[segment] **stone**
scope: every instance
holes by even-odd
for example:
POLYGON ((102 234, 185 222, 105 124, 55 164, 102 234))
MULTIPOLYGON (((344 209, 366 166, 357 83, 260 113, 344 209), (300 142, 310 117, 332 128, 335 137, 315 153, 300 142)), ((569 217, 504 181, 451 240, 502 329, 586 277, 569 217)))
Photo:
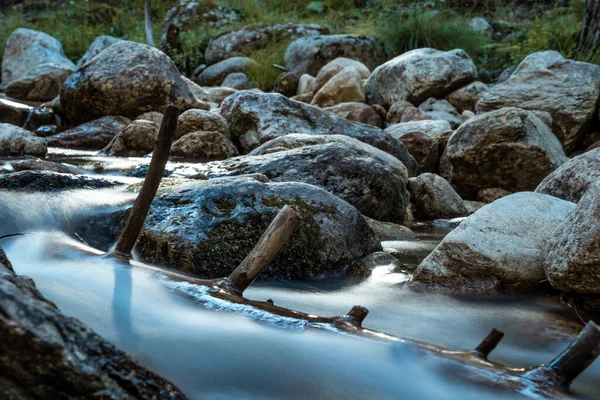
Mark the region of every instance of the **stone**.
POLYGON ((26 104, 21 103, 7 99, 0 98, 0 123, 7 123, 21 127, 24 125, 33 109, 34 108, 26 104))
POLYGON ((102 35, 95 38, 94 40, 88 48, 86 52, 81 58, 78 62, 76 66, 78 68, 89 61, 94 57, 107 48, 118 42, 120 42, 122 39, 106 35, 102 35))
POLYGON ((291 23, 261 24, 257 24, 246 26, 242 28, 224 33, 211 40, 204 53, 204 58, 209 65, 214 64, 232 57, 243 56, 248 57, 253 55, 257 51, 264 49, 274 42, 279 43, 303 37, 312 36, 329 33, 329 29, 316 24, 300 24, 291 23))
POLYGON ((329 80, 315 95, 311 104, 323 107, 330 107, 341 103, 350 102, 364 102, 365 96, 360 75, 358 71, 353 67, 347 67, 329 80))
POLYGON ((159 126, 154 122, 143 120, 135 120, 120 131, 102 152, 108 155, 120 157, 140 157, 150 153, 154 150, 155 144, 158 136, 159 126))
POLYGON ((67 78, 71 75, 73 71, 70 67, 63 65, 51 63, 44 63, 33 68, 16 79, 12 80, 6 87, 6 94, 11 97, 22 100, 33 101, 50 101, 59 95, 61 86, 67 78))
POLYGON ((198 77, 196 81, 200 86, 217 86, 221 85, 225 78, 230 74, 238 72, 247 73, 250 69, 259 65, 257 62, 247 57, 234 57, 221 61, 206 68, 198 77))
POLYGON ((238 13, 231 8, 225 7, 218 4, 212 0, 177 0, 169 3, 173 4, 168 10, 164 18, 161 36, 161 41, 164 43, 167 39, 167 33, 172 26, 176 27, 178 31, 186 32, 191 31, 200 27, 207 27, 215 29, 220 29, 226 27, 239 19, 238 13))
POLYGON ((464 204, 462 199, 445 179, 437 175, 430 173, 425 173, 408 180, 408 187, 411 197, 411 202, 415 205, 418 216, 424 219, 449 219, 466 216, 468 212, 464 204))
POLYGON ((287 97, 292 97, 296 95, 299 82, 299 79, 297 75, 291 72, 282 72, 278 77, 275 83, 273 90, 274 92, 279 93, 287 97))
POLYGON ((487 203, 476 201, 465 200, 464 202, 463 202, 468 214, 466 215, 470 215, 474 213, 478 210, 486 205, 487 203))
POLYGON ((408 288, 420 290, 428 289, 437 291, 459 293, 528 293, 546 289, 547 285, 544 271, 545 247, 557 226, 566 220, 575 207, 573 203, 542 194, 527 192, 520 192, 500 199, 480 209, 460 223, 458 227, 448 234, 429 256, 422 261, 408 283, 408 288))
POLYGON ((57 162, 55 162, 41 159, 31 156, 24 157, 26 158, 8 162, 13 171, 26 171, 30 170, 37 171, 46 171, 57 172, 65 174, 70 174, 79 175, 80 171, 78 168, 57 162))
POLYGON ((138 120, 144 120, 148 121, 153 122, 159 126, 162 124, 163 114, 159 112, 151 111, 153 112, 149 112, 141 114, 135 119, 138 120))
POLYGON ((250 89, 252 85, 248 77, 245 73, 241 72, 234 72, 226 76, 222 83, 222 87, 234 88, 232 89, 241 90, 250 89))
POLYGON ((194 82, 188 78, 182 75, 183 80, 192 94, 192 95, 199 103, 193 108, 208 110, 210 110, 210 105, 203 102, 210 102, 210 95, 209 91, 194 82))
POLYGON ((469 26, 471 30, 477 33, 485 36, 492 37, 494 33, 494 29, 492 27, 486 19, 481 17, 477 17, 470 20, 469 26))
POLYGON ((581 198, 574 211, 554 230, 546 244, 546 255, 544 267, 548 279, 553 287, 565 292, 589 293, 600 294, 600 179, 590 185, 581 198))
POLYGON ((163 111, 169 103, 173 103, 183 111, 192 108, 198 108, 198 102, 192 94, 173 63, 165 54, 155 48, 141 44, 127 41, 121 41, 106 49, 76 70, 63 84, 60 95, 60 102, 67 118, 73 124, 79 124, 109 115, 121 115, 132 119, 145 112, 152 111, 163 111))
POLYGON ((475 116, 475 113, 471 111, 467 110, 466 110, 462 112, 461 117, 462 122, 466 122, 467 121, 475 116))
POLYGON ((388 126, 402 122, 402 118, 405 111, 409 108, 414 108, 413 104, 407 101, 400 101, 398 102, 394 102, 390 107, 386 115, 386 122, 388 126))
POLYGON ((558 168, 545 178, 536 189, 535 192, 551 195, 566 200, 577 203, 591 184, 600 179, 600 148, 587 152, 571 159, 558 168))
POLYGON ((532 54, 526 57, 507 80, 492 87, 479 101, 477 105, 477 112, 484 112, 512 106, 530 110, 540 110, 549 112, 552 117, 552 132, 559 138, 566 153, 578 149, 596 115, 597 105, 600 94, 600 66, 566 59, 557 52, 553 51, 546 51, 532 54))
POLYGON ((543 179, 567 160, 559 141, 545 124, 529 111, 510 107, 479 115, 466 121, 450 138, 440 161, 440 175, 447 179, 463 198, 474 199, 481 188, 499 188, 513 192, 534 190, 543 179))
POLYGON ((390 222, 380 221, 365 217, 365 219, 369 225, 373 230, 380 241, 410 241, 417 240, 417 237, 413 231, 408 227, 390 222))
POLYGON ((461 113, 464 111, 475 111, 477 103, 481 97, 485 95, 489 90, 487 85, 479 81, 475 81, 448 94, 445 99, 461 113))
POLYGON ((423 111, 430 116, 435 120, 440 120, 447 121, 453 129, 455 129, 462 124, 462 120, 461 116, 458 112, 448 101, 444 100, 440 100, 433 98, 429 98, 424 102, 419 105, 419 109, 423 111))
POLYGON ((404 123, 416 121, 424 121, 433 120, 433 117, 417 107, 411 106, 406 108, 402 114, 402 119, 401 117, 400 123, 404 123))
POLYGON ((219 133, 227 138, 231 138, 229 125, 226 119, 215 113, 203 110, 195 109, 184 112, 179 116, 175 138, 176 140, 189 133, 198 131, 215 132, 219 133))
POLYGON ((319 35, 296 39, 290 44, 285 54, 285 65, 288 71, 292 72, 299 76, 306 74, 316 76, 321 69, 330 62, 338 58, 342 57, 358 61, 371 70, 384 62, 387 58, 383 43, 370 37, 354 35, 319 35))
POLYGON ((31 170, 22 171, 4 174, 0 174, 0 189, 4 190, 34 192, 52 192, 77 189, 100 189, 112 187, 123 184, 121 182, 101 177, 86 175, 75 175, 71 173, 60 173, 51 171, 31 170))
POLYGON ((478 191, 477 197, 478 201, 484 203, 488 204, 493 202, 499 199, 507 196, 512 194, 512 192, 499 188, 486 188, 478 191))
POLYGON ((85 123, 56 135, 46 137, 45 139, 48 146, 54 147, 71 148, 87 150, 100 150, 106 147, 121 130, 132 122, 128 118, 117 116, 111 117, 103 117, 93 121, 85 123))
POLYGON ((296 95, 302 95, 315 92, 316 86, 316 78, 308 74, 303 74, 299 79, 296 95))
POLYGON ((374 269, 382 267, 386 267, 391 272, 399 270, 402 266, 397 258, 386 252, 376 252, 366 256, 358 260, 353 261, 346 270, 346 275, 355 278, 366 278, 370 277, 374 269))
POLYGON ((75 65, 65 55, 61 43, 56 39, 46 33, 24 28, 17 28, 9 37, 7 41, 2 60, 2 83, 6 85, 19 78, 34 68, 42 64, 49 63, 57 64, 70 69, 74 71, 75 65))
POLYGON ((439 148, 441 135, 451 130, 450 124, 446 121, 432 121, 416 121, 391 125, 384 129, 387 133, 401 141, 411 155, 415 158, 419 165, 421 170, 425 172, 436 172, 440 155, 439 148))
POLYGON ((422 48, 405 53, 389 61, 375 69, 365 84, 366 99, 368 104, 380 104, 388 107, 395 102, 405 100, 415 104, 420 104, 429 97, 442 98, 447 94, 476 80, 477 72, 475 65, 468 55, 462 50, 457 49, 445 52, 427 48, 422 48))
POLYGON ((47 146, 43 138, 37 137, 34 133, 11 124, 4 123, 0 123, 0 156, 13 156, 30 155, 38 157, 45 157, 47 152, 47 146))
POLYGON ((324 108, 324 111, 331 113, 350 121, 362 123, 378 127, 383 129, 383 122, 375 110, 371 107, 363 103, 355 102, 345 102, 331 107, 324 108))
POLYGON ((262 94, 243 91, 235 94, 226 99, 221 106, 219 114, 227 120, 230 126, 232 140, 242 154, 247 153, 261 144, 277 137, 292 133, 301 133, 315 135, 322 135, 341 134, 360 140, 394 156, 403 162, 412 177, 419 169, 418 165, 399 140, 375 127, 345 120, 315 107, 289 99, 279 94, 262 94))
POLYGON ((184 135, 174 142, 171 149, 171 156, 194 160, 201 162, 205 162, 217 160, 223 160, 238 154, 237 150, 227 137, 218 132, 210 131, 195 131, 184 135))
POLYGON ((316 77, 316 90, 321 88, 330 80, 346 68, 351 67, 355 69, 359 74, 361 80, 367 79, 370 75, 370 70, 362 63, 348 58, 340 57, 330 62, 321 68, 316 77))

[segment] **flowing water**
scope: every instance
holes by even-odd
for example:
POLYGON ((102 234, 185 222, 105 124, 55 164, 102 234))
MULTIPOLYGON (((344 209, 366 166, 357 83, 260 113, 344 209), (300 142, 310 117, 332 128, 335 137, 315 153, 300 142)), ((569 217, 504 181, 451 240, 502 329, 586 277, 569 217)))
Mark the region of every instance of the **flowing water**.
MULTIPOLYGON (((159 269, 126 266, 115 261, 92 255, 93 251, 67 234, 70 223, 104 207, 110 207, 132 198, 131 193, 116 188, 48 193, 0 192, 0 235, 20 231, 37 233, 0 241, 17 273, 31 276, 43 294, 56 303, 64 313, 77 317, 100 334, 179 386, 191 398, 228 399, 316 398, 321 399, 462 399, 511 398, 516 394, 491 392, 456 379, 442 361, 423 357, 404 344, 379 342, 328 331, 307 328, 303 322, 275 316, 249 307, 231 305, 208 297, 202 288, 188 283, 169 280, 159 269)), ((331 316, 345 314, 355 303, 371 310, 364 326, 403 337, 432 343, 456 350, 471 350, 495 327, 507 334, 490 359, 513 366, 530 366, 548 362, 571 341, 576 319, 573 311, 560 304, 554 297, 516 296, 463 298, 410 292, 401 287, 409 275, 391 272, 382 266, 366 281, 351 280, 334 274, 309 281, 295 282, 259 281, 246 291, 247 297, 259 300, 271 299, 278 305, 317 315, 331 316)), ((600 398, 600 364, 597 360, 574 384, 573 390, 580 398, 600 398)), ((408 258, 421 258, 440 238, 440 232, 428 229, 419 234, 422 240, 400 245, 408 258)), ((61 154, 57 157, 91 165, 95 161, 86 153, 61 154)), ((117 176, 122 166, 111 165, 105 170, 117 176)), ((130 166, 141 161, 122 159, 115 162, 130 166)))

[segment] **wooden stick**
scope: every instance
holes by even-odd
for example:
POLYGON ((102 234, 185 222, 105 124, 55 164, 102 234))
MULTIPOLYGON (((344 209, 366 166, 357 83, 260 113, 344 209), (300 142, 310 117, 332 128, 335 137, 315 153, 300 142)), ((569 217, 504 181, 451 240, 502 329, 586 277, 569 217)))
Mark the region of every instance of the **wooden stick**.
POLYGON ((126 225, 122 232, 115 248, 111 253, 120 257, 127 259, 131 258, 131 252, 142 229, 150 207, 158 189, 167 162, 169 157, 171 146, 175 133, 180 110, 175 106, 169 105, 164 114, 152 158, 147 174, 139 194, 137 197, 126 225))
POLYGON ((348 322, 358 327, 362 327, 362 323, 370 311, 366 308, 361 306, 354 306, 348 313, 348 314, 340 318, 343 321, 348 322))
POLYGON ((145 0, 145 27, 147 42, 148 45, 154 47, 154 43, 152 26, 151 15, 151 0, 145 0))
POLYGON ((504 336, 504 333, 495 329, 493 329, 490 333, 479 345, 474 351, 475 354, 484 359, 487 359, 488 355, 495 349, 504 336))
POLYGON ((288 240, 294 231, 299 221, 299 215, 287 205, 283 207, 259 240, 257 244, 237 268, 233 271, 229 277, 222 282, 221 287, 224 289, 241 296, 246 289, 270 263, 275 256, 288 240))

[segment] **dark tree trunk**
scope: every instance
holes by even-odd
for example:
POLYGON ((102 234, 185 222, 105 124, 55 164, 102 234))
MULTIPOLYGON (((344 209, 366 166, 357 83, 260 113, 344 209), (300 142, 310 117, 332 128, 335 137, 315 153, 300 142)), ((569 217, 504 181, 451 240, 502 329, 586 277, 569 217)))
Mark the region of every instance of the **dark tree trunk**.
POLYGON ((600 0, 586 0, 585 8, 582 25, 578 40, 578 45, 580 52, 594 51, 597 47, 600 41, 600 0))

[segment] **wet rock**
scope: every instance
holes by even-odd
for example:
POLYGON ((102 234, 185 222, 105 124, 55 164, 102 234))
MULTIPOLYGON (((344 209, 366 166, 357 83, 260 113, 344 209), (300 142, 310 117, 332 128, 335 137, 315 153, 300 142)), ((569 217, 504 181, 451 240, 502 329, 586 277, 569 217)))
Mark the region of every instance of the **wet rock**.
POLYGON ((530 110, 540 110, 549 112, 552 116, 552 131, 560 140, 567 153, 577 149, 587 132, 596 112, 598 100, 600 96, 600 66, 565 59, 556 51, 546 51, 532 54, 525 58, 510 77, 505 81, 494 86, 478 102, 477 108, 478 112, 484 112, 512 106, 530 110))
POLYGON ((396 224, 391 222, 379 221, 366 217, 365 219, 369 225, 373 230, 380 241, 407 241, 416 240, 417 238, 414 232, 409 228, 402 225, 396 224))
POLYGON ((96 37, 85 53, 82 57, 77 64, 77 68, 86 63, 101 52, 112 45, 123 40, 118 38, 106 35, 103 35, 96 37))
POLYGON ((173 143, 171 150, 171 155, 177 157, 181 157, 194 160, 201 162, 205 162, 217 160, 223 160, 238 154, 237 150, 227 137, 218 132, 196 131, 184 135, 173 143))
POLYGON ((303 74, 300 78, 298 83, 296 95, 302 95, 312 93, 316 90, 316 78, 308 74, 303 74))
POLYGON ((502 198, 482 208, 464 220, 458 227, 448 234, 429 256, 421 262, 408 284, 411 289, 428 289, 447 292, 466 293, 532 292, 547 288, 544 274, 545 247, 555 227, 565 221, 576 206, 572 203, 549 196, 530 192, 521 192, 502 198))
POLYGON ((153 122, 144 120, 136 120, 122 129, 102 152, 108 155, 120 157, 139 157, 151 153, 154 149, 159 130, 159 126, 153 122))
POLYGON ((232 89, 241 90, 250 89, 252 85, 248 77, 245 73, 241 72, 234 72, 226 76, 222 83, 222 87, 234 88, 232 89))
POLYGON ((489 90, 487 85, 479 81, 475 81, 448 94, 445 99, 461 113, 466 110, 471 111, 476 111, 476 105, 480 98, 486 94, 489 90))
POLYGON ((321 68, 316 77, 316 90, 321 88, 335 76, 340 73, 346 68, 351 67, 357 71, 361 80, 367 79, 370 75, 370 70, 362 63, 348 58, 340 57, 330 62, 321 68))
POLYGON ((46 137, 55 135, 61 132, 64 128, 60 127, 56 125, 43 125, 33 131, 35 132, 36 136, 45 138, 46 137))
POLYGON ((206 68, 198 77, 196 81, 200 86, 219 86, 229 74, 239 72, 244 73, 248 72, 250 68, 258 66, 257 62, 247 57, 234 57, 221 61, 206 68))
POLYGON ((352 262, 346 271, 346 275, 355 278, 368 278, 374 269, 380 267, 386 267, 391 272, 399 270, 402 266, 397 258, 386 252, 375 252, 360 259, 352 262))
POLYGON ((98 177, 82 175, 74 175, 70 173, 60 173, 49 171, 42 171, 28 170, 0 175, 0 189, 6 190, 23 191, 48 192, 77 189, 99 189, 113 187, 122 183, 108 179, 98 177))
POLYGON ((566 292, 592 293, 599 294, 600 290, 600 178, 590 185, 581 198, 574 211, 554 231, 548 241, 546 247, 547 253, 544 266, 547 277, 553 287, 566 292))
POLYGON ((33 68, 16 79, 12 80, 6 87, 6 94, 14 98, 31 101, 48 101, 53 99, 59 94, 61 86, 73 71, 70 67, 63 65, 51 63, 44 63, 33 68))
POLYGON ((279 43, 301 37, 312 36, 329 33, 328 29, 319 25, 313 24, 281 23, 283 24, 258 24, 246 26, 242 28, 221 34, 210 42, 204 53, 205 60, 209 64, 213 64, 232 57, 241 56, 250 56, 257 51, 262 49, 274 42, 279 43))
POLYGON ((350 102, 364 102, 365 97, 360 74, 354 67, 347 67, 329 80, 315 95, 311 104, 323 107, 330 107, 341 103, 350 102))
POLYGON ((357 208, 363 214, 376 219, 386 221, 402 221, 409 198, 405 187, 408 179, 408 173, 404 165, 399 160, 384 152, 350 137, 339 135, 332 136, 288 135, 267 143, 249 156, 232 159, 219 163, 217 171, 225 170, 227 175, 236 175, 252 173, 260 173, 266 175, 273 182, 297 181, 319 186, 341 198, 357 208))
POLYGON ((116 347, 93 332, 78 320, 63 314, 35 288, 32 280, 16 276, 0 249, 0 329, 3 339, 0 343, 0 362, 3 372, 0 384, 2 392, 9 399, 57 398, 67 399, 78 398, 131 399, 147 399, 168 400, 185 399, 184 395, 171 383, 151 372, 116 347))
POLYGON ((545 124, 531 112, 516 108, 506 108, 479 115, 465 122, 450 138, 440 162, 440 175, 447 179, 462 197, 474 199, 480 189, 493 187, 515 192, 534 190, 543 179, 567 160, 557 139, 545 124))
POLYGON ((332 113, 340 117, 350 121, 363 123, 381 128, 383 128, 383 122, 379 116, 373 108, 363 103, 355 102, 345 102, 334 106, 325 108, 324 111, 332 113))
POLYGON ((412 122, 402 123, 389 126, 384 131, 402 142, 409 152, 417 161, 422 171, 429 172, 436 172, 440 155, 439 150, 439 140, 441 135, 447 131, 451 131, 451 127, 447 121, 414 121, 412 122))
POLYGON ((462 50, 454 50, 445 52, 427 48, 422 48, 405 53, 389 61, 375 69, 365 85, 367 103, 389 106, 395 102, 405 100, 415 104, 420 104, 429 97, 442 98, 447 94, 475 80, 477 75, 476 67, 467 54, 462 50))
POLYGON ((226 137, 226 138, 230 138, 229 123, 221 116, 211 112, 195 109, 184 112, 179 116, 175 140, 176 140, 189 133, 198 131, 217 132, 226 137))
POLYGON ((404 112, 409 108, 414 108, 413 104, 407 101, 402 101, 398 102, 394 102, 390 107, 387 113, 386 117, 386 121, 388 126, 398 123, 401 123, 404 112))
POLYGON ((25 159, 10 161, 9 164, 14 171, 26 171, 30 170, 37 171, 48 171, 61 173, 68 174, 73 174, 77 175, 80 173, 78 169, 70 166, 55 162, 51 161, 44 160, 34 157, 30 157, 25 159))
POLYGON ((233 9, 219 5, 214 0, 176 0, 171 8, 169 8, 164 18, 161 39, 164 44, 167 38, 167 32, 170 26, 176 26, 180 32, 191 31, 198 28, 207 26, 216 29, 225 27, 239 19, 238 14, 233 9))
POLYGON ((444 100, 440 100, 433 98, 429 98, 424 102, 419 105, 419 109, 423 111, 430 116, 435 120, 440 120, 447 121, 454 130, 463 122, 461 116, 458 112, 448 101, 444 100))
POLYGON ((475 32, 479 34, 487 36, 491 38, 494 34, 494 30, 486 19, 480 17, 476 17, 471 20, 469 24, 470 29, 475 32))
POLYGON ((25 28, 17 28, 10 36, 7 41, 2 60, 2 83, 7 85, 16 80, 34 68, 42 64, 49 63, 56 64, 74 70, 75 66, 65 55, 61 44, 58 40, 45 33, 25 28))
POLYGON ((159 126, 162 124, 163 114, 159 112, 148 112, 140 115, 135 119, 138 120, 144 120, 148 121, 153 122, 159 126))
POLYGON ((13 156, 30 155, 38 157, 45 157, 47 151, 47 147, 44 139, 37 137, 34 133, 11 124, 4 123, 0 123, 0 156, 13 156))
POLYGON ((419 168, 416 162, 404 147, 400 141, 381 130, 372 126, 351 122, 324 111, 317 107, 294 101, 278 94, 261 94, 242 91, 231 96, 224 101, 219 112, 229 123, 232 139, 241 153, 247 153, 259 145, 277 137, 292 133, 303 133, 313 135, 320 135, 341 134, 357 139, 380 149, 394 156, 403 162, 411 176, 417 173, 419 168))
POLYGON ((551 195, 559 198, 577 203, 592 183, 600 179, 600 148, 587 152, 571 159, 565 163, 545 178, 539 185, 535 191, 541 193, 551 195))
POLYGON ((415 204, 417 213, 420 218, 427 219, 448 219, 466 216, 468 212, 461 198, 444 178, 431 173, 425 173, 414 178, 410 178, 408 182, 408 187, 411 197, 411 202, 415 204))
POLYGON ((191 108, 197 108, 198 101, 194 97, 173 63, 165 54, 155 48, 141 44, 127 41, 121 41, 109 47, 85 64, 79 67, 65 82, 61 90, 60 101, 66 116, 71 123, 78 124, 90 121, 104 116, 121 115, 132 119, 145 112, 152 111, 162 111, 171 101, 184 111, 191 108))
POLYGON ((111 117, 103 117, 87 123, 82 124, 76 127, 55 135, 44 138, 48 146, 92 150, 100 150, 107 146, 119 132, 132 122, 128 118, 117 116, 111 117))
POLYGON ((13 101, 6 99, 0 99, 0 123, 8 123, 20 127, 24 126, 29 114, 34 109, 31 106, 21 103, 13 101))
POLYGON ((359 61, 370 69, 374 68, 386 61, 386 55, 383 43, 377 40, 367 36, 345 35, 320 35, 303 38, 300 38, 291 43, 286 52, 285 57, 285 65, 289 72, 293 72, 299 76, 303 74, 309 74, 315 77, 323 66, 336 59, 342 57, 359 61))
POLYGON ((477 197, 478 201, 485 203, 491 203, 499 199, 507 196, 513 193, 512 192, 499 188, 487 188, 479 190, 477 197))

